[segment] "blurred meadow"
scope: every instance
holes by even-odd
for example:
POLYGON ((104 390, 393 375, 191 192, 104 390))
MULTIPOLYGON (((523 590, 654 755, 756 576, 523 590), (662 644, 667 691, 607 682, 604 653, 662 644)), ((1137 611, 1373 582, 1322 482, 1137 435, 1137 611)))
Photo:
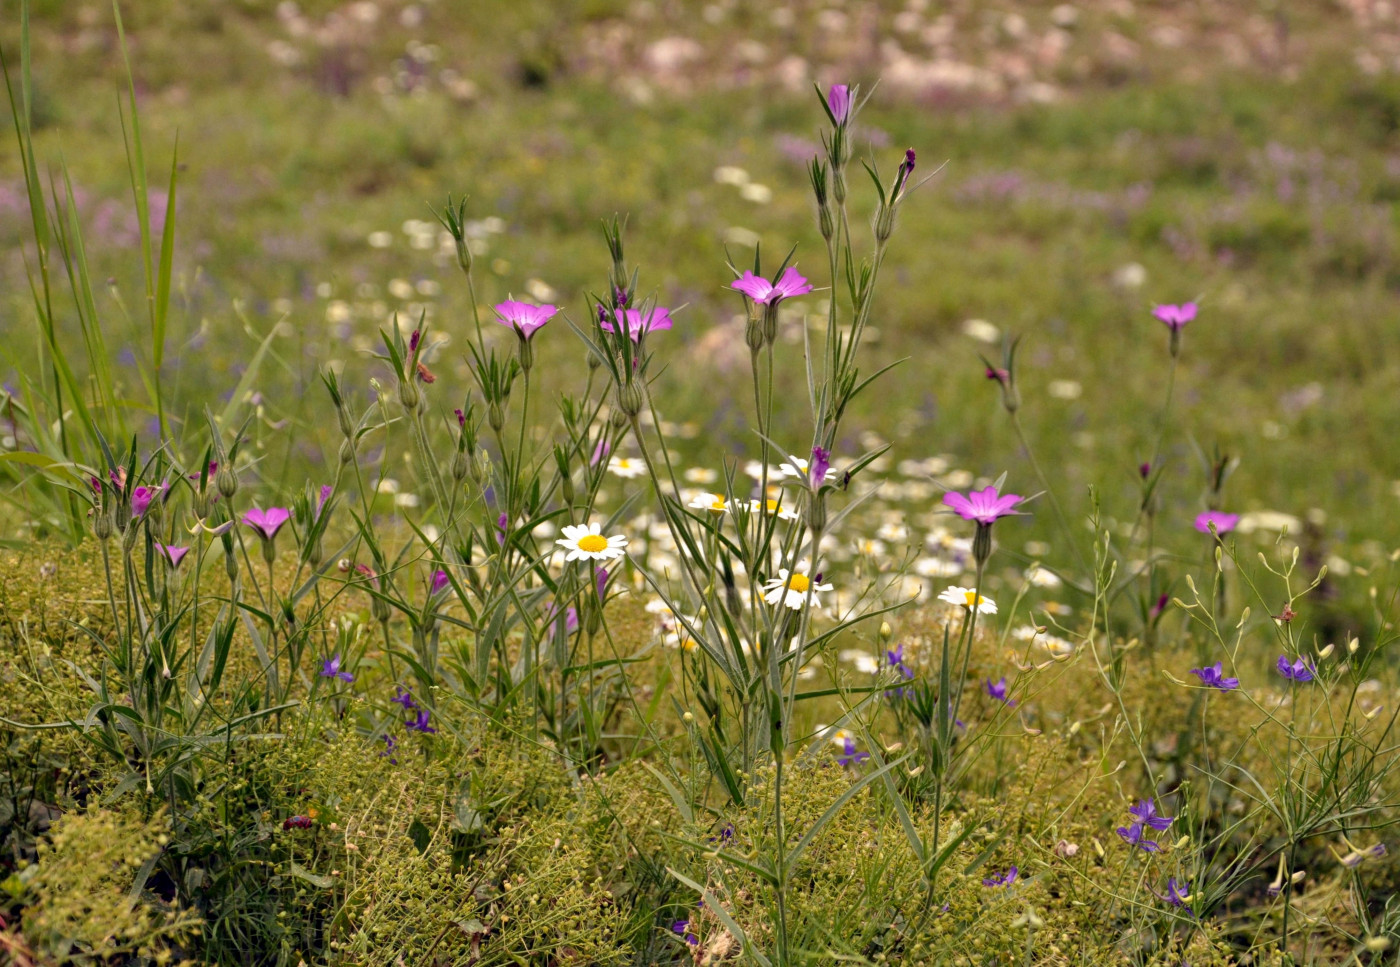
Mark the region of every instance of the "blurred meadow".
POLYGON ((0 959, 39 964, 1056 964, 1381 964, 1400 938, 1400 863, 1383 844, 1399 816, 1393 566, 1400 557, 1400 10, 1385 0, 1085 0, 1069 3, 962 0, 133 0, 114 8, 85 0, 33 0, 0 16, 12 149, 0 154, 0 385, 0 959), (862 302, 830 257, 809 167, 845 137, 849 220, 832 250, 877 255, 878 295, 862 302), (860 379, 893 367, 831 418, 843 371, 822 349, 829 324, 860 344, 860 379), (815 287, 767 305, 734 280, 791 265, 815 287), (991 487, 1027 497, 998 524, 958 508, 956 494, 991 487), (673 327, 628 338, 597 321, 668 306, 673 327), (501 324, 516 301, 560 309, 535 337, 501 324), (524 364, 513 396, 492 402, 488 372, 524 364), (1153 311, 1189 303, 1199 312, 1178 334, 1153 311), (844 84, 860 90, 849 120, 831 104, 844 84), (48 222, 35 234, 35 175, 48 222))

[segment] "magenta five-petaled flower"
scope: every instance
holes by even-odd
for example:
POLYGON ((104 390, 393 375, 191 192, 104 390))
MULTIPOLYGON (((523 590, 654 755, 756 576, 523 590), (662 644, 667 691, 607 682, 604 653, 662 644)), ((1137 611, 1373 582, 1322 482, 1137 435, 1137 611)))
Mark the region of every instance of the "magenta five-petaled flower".
POLYGON ((1206 511, 1197 516, 1194 523, 1195 529, 1202 533, 1210 533, 1212 524, 1217 535, 1222 535, 1235 529, 1239 522, 1241 515, 1214 511, 1206 511))
POLYGON ((290 518, 290 511, 285 508, 275 507, 264 510, 256 507, 246 512, 243 518, 243 523, 257 531, 266 540, 273 540, 280 529, 290 518))
POLYGON ((1009 494, 1001 495, 995 486, 990 486, 980 491, 971 491, 966 495, 955 492, 945 493, 943 502, 965 520, 972 521, 988 527, 1001 517, 1018 514, 1015 506, 1025 499, 1019 495, 1009 494))
MULTIPOLYGON (((627 333, 633 342, 639 342, 644 334, 655 331, 668 330, 672 328, 673 322, 666 308, 658 306, 645 311, 635 309, 617 310, 625 319, 627 333)), ((600 312, 599 326, 603 330, 610 333, 616 331, 613 319, 600 312)))
POLYGON ((535 305, 514 300, 508 300, 493 307, 499 323, 514 330, 521 339, 529 340, 536 330, 544 326, 559 310, 553 305, 535 305))
POLYGON ((741 278, 732 282, 730 287, 743 293, 757 303, 767 305, 775 304, 786 298, 803 295, 813 291, 813 286, 792 266, 788 266, 776 281, 772 282, 749 271, 745 271, 741 278))
POLYGON ((182 560, 188 554, 190 547, 185 547, 166 545, 158 543, 154 545, 161 554, 168 560, 172 567, 178 567, 182 560))
POLYGON ((435 595, 441 592, 450 586, 451 582, 449 576, 445 570, 435 570, 432 575, 430 583, 430 594, 435 595))
POLYGON ((1300 658, 1290 663, 1286 655, 1280 654, 1276 667, 1279 672, 1285 679, 1302 683, 1308 682, 1314 679, 1315 668, 1310 661, 1300 658))
POLYGON ((133 491, 131 499, 131 514, 138 517, 144 515, 153 499, 160 495, 164 489, 163 485, 154 487, 139 486, 133 491))
POLYGON ((1196 318, 1198 307, 1194 302, 1187 302, 1179 305, 1169 304, 1158 305, 1152 309, 1152 315, 1175 332, 1196 318))
POLYGON ((1215 664, 1196 669, 1191 669, 1190 673, 1196 675, 1205 686, 1224 691, 1232 690, 1239 687, 1239 678, 1223 676, 1223 662, 1216 662, 1215 664))
POLYGON ((827 100, 827 106, 838 125, 844 125, 849 118, 851 99, 848 84, 837 84, 830 87, 827 100))

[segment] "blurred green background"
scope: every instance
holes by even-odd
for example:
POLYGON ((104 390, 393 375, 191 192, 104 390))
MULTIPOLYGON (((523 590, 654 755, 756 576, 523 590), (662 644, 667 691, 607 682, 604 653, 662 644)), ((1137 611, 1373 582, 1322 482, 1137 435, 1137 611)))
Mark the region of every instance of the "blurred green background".
MULTIPOLYGON (((906 146, 917 148, 920 174, 938 173, 904 205, 878 299, 867 366, 908 359, 848 423, 847 457, 872 433, 894 442, 894 460, 949 454, 952 465, 1037 490, 977 355, 998 356, 1003 335, 1024 335, 1021 381, 1028 432, 1073 517, 1099 486, 1109 515, 1130 521, 1137 503, 1136 466, 1151 453, 1167 372, 1167 331, 1149 315, 1153 303, 1200 300, 1201 317, 1187 329, 1168 446, 1162 527, 1192 549, 1205 478, 1195 452, 1218 446, 1242 460, 1224 501, 1231 511, 1277 511, 1312 522, 1317 553, 1368 566, 1396 542, 1400 353, 1395 199, 1400 190, 1400 23, 1381 2, 886 2, 549 2, 144 0, 123 5, 154 196, 178 136, 181 167, 172 333, 165 374, 176 428, 199 438, 201 409, 228 395, 262 337, 280 327, 250 406, 266 484, 298 488, 339 442, 317 370, 334 365, 365 399, 379 327, 423 314, 448 340, 432 362, 445 412, 466 396, 466 288, 429 208, 466 193, 483 300, 514 294, 557 303, 581 321, 608 268, 599 221, 622 213, 642 291, 675 308, 676 328, 654 344, 668 366, 657 395, 664 416, 705 431, 684 446, 705 467, 754 455, 739 297, 727 290, 726 254, 747 265, 758 241, 771 268, 796 244, 798 266, 829 286, 804 172, 823 120, 813 88, 844 80, 876 91, 856 124, 856 154, 890 174, 906 146)), ((35 124, 41 168, 69 167, 95 275, 111 282, 97 298, 117 367, 135 400, 144 399, 134 364, 146 351, 136 228, 117 104, 125 79, 112 10, 103 4, 48 0, 34 3, 35 124)), ((32 372, 40 353, 26 273, 28 226, 18 152, 0 152, 0 373, 32 372)), ((799 319, 823 311, 821 291, 790 305, 787 432, 795 449, 806 436, 799 319)), ((564 326, 536 341, 545 388, 582 389, 583 348, 564 326)), ((17 69, 18 3, 6 3, 0 34, 12 73, 17 69)), ((871 212, 869 183, 853 168, 854 210, 871 212)), ((1049 513, 1025 524, 1017 537, 1054 536, 1049 513)))

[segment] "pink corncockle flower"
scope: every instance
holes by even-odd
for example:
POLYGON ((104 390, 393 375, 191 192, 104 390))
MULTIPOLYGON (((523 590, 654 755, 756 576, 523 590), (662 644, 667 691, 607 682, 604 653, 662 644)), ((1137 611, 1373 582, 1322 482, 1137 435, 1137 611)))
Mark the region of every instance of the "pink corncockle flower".
POLYGON ((269 541, 273 540, 280 529, 291 517, 290 511, 285 508, 276 507, 263 510, 255 507, 244 514, 243 523, 258 532, 262 538, 269 541))
POLYGON ((604 437, 600 437, 596 446, 590 459, 590 466, 597 466, 600 462, 609 457, 611 450, 611 445, 604 437))
POLYGON ((450 586, 450 579, 446 571, 438 569, 433 572, 430 582, 430 594, 435 596, 450 586))
POLYGON ((148 509, 151 502, 161 494, 164 489, 163 485, 155 487, 137 486, 132 494, 131 503, 131 511, 133 516, 138 517, 144 515, 148 509))
POLYGON ((508 300, 493 307, 499 323, 514 330, 521 339, 529 340, 537 330, 544 326, 559 310, 553 305, 544 305, 540 306, 513 300, 508 300))
POLYGON ((459 408, 454 409, 454 413, 460 429, 465 427, 466 423, 466 417, 463 410, 459 408))
POLYGON ((972 521, 984 526, 990 526, 1001 517, 1020 514, 1014 507, 1025 499, 1018 495, 1010 494, 1000 495, 996 486, 990 486, 980 491, 971 491, 966 495, 955 492, 949 492, 944 495, 943 502, 965 520, 972 521))
POLYGON ((333 485, 323 485, 320 489, 314 515, 315 518, 319 518, 328 501, 334 490, 333 485))
POLYGON ((410 353, 416 353, 421 337, 421 330, 415 329, 411 335, 408 348, 410 353))
POLYGON ((789 266, 774 283, 749 271, 745 271, 741 278, 731 283, 730 287, 743 293, 755 302, 764 305, 774 305, 786 298, 803 295, 813 291, 813 287, 793 266, 789 266))
POLYGON ((1194 523, 1195 529, 1202 533, 1210 533, 1213 524, 1217 535, 1223 535, 1235 529, 1239 522, 1241 515, 1214 511, 1206 511, 1197 516, 1194 523))
MULTIPOLYGON (((639 342, 644 334, 655 331, 672 329, 673 322, 666 308, 658 306, 646 311, 632 309, 618 310, 625 318, 627 333, 633 342, 639 342)), ((610 333, 616 331, 613 321, 605 316, 600 316, 600 329, 610 333)))
POLYGON ((157 543, 154 546, 161 555, 166 558, 173 568, 177 568, 190 549, 189 547, 174 546, 157 543))
POLYGON ((828 93, 827 106, 838 125, 843 125, 848 121, 851 105, 851 99, 848 85, 842 84, 831 85, 828 93))
POLYGON ((1174 332, 1178 331, 1197 317, 1198 307, 1193 301, 1178 305, 1164 304, 1155 306, 1152 311, 1152 315, 1174 332))

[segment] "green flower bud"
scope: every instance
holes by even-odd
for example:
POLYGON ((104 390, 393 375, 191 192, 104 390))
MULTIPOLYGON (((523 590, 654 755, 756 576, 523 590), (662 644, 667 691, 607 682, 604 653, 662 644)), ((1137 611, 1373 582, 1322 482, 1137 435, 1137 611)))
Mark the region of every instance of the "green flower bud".
POLYGON ((229 501, 236 495, 239 485, 235 474, 226 461, 221 463, 216 475, 216 484, 219 494, 229 501))

